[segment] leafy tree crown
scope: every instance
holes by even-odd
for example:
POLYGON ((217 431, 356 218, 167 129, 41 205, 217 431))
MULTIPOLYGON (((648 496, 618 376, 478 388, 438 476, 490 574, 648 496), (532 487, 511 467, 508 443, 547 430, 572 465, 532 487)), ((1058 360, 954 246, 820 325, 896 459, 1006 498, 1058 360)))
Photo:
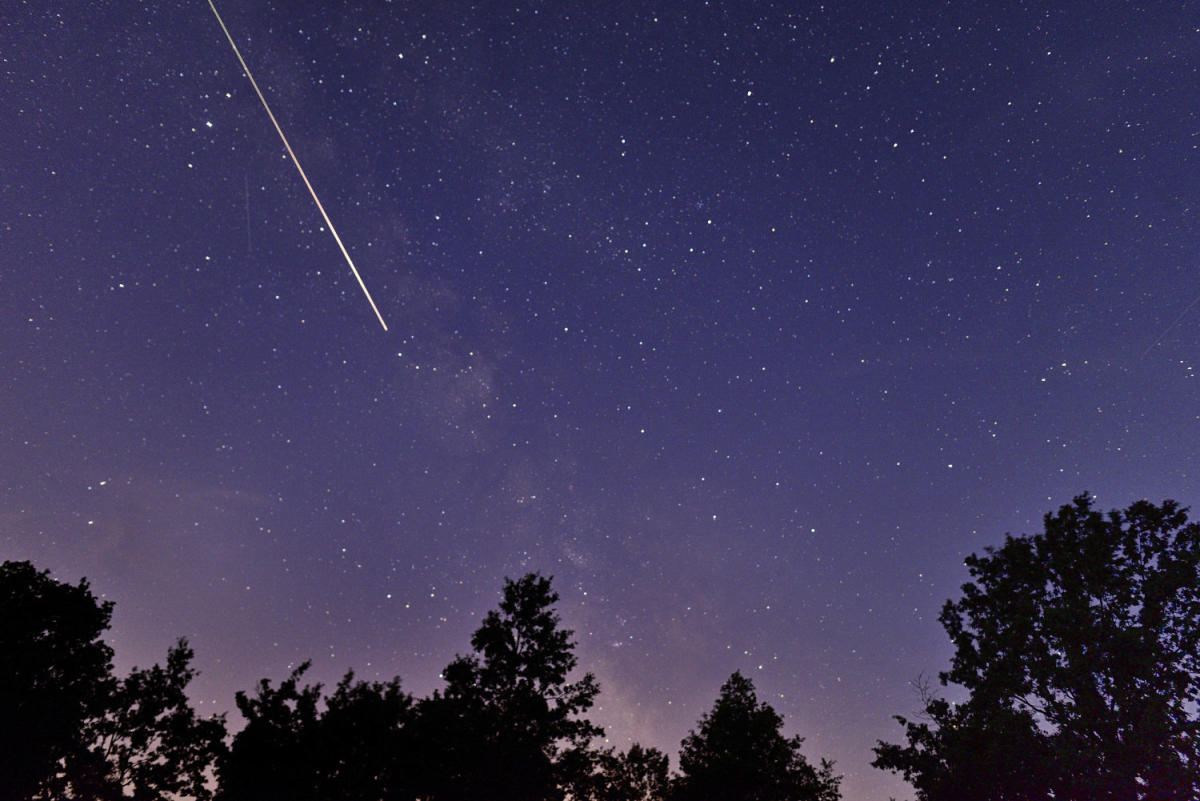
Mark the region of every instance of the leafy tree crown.
POLYGON ((956 649, 949 669, 939 675, 942 685, 958 684, 968 692, 967 702, 956 706, 931 696, 925 699, 926 723, 904 720, 908 745, 880 744, 875 765, 905 774, 923 799, 954 798, 965 792, 979 798, 1141 798, 1184 799, 1200 798, 1200 721, 1200 525, 1188 522, 1186 510, 1170 499, 1158 506, 1141 500, 1124 509, 1100 513, 1085 493, 1044 518, 1044 531, 1031 536, 1006 536, 1003 545, 965 559, 972 580, 962 587, 962 598, 945 603, 940 619, 956 649))

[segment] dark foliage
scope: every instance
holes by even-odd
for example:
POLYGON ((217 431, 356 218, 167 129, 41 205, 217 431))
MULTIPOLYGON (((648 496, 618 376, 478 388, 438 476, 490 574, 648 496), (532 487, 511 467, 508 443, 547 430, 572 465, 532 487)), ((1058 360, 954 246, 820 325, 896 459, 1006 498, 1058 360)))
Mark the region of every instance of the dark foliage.
POLYGON ((194 653, 183 638, 169 651, 165 667, 156 665, 148 669, 134 669, 127 678, 118 681, 104 713, 88 721, 83 734, 91 745, 70 771, 76 797, 99 798, 170 799, 181 795, 202 800, 212 796, 207 784, 209 769, 224 749, 225 727, 221 717, 200 718, 195 714, 185 690, 197 672, 189 666, 194 653))
POLYGON ((736 671, 722 687, 713 708, 701 718, 698 728, 684 739, 680 753, 680 775, 672 782, 670 801, 835 801, 840 798, 840 778, 833 775, 831 762, 822 759, 819 767, 812 766, 800 752, 802 737, 785 738, 782 733, 782 718, 767 704, 758 702, 752 682, 736 671))
POLYGON ((409 741, 413 698, 401 691, 399 678, 386 683, 355 682, 352 674, 347 674, 321 708, 321 685, 300 686, 300 679, 310 664, 304 663, 276 688, 262 679, 253 698, 239 691, 235 702, 248 723, 233 739, 232 747, 220 764, 220 801, 291 799, 298 801, 336 798, 357 799, 409 799, 412 770, 405 758, 413 752, 409 741))
POLYGON ((1045 776, 1053 769, 1054 761, 1047 736, 1033 723, 1028 712, 1007 706, 954 705, 928 694, 924 696, 924 716, 928 722, 916 722, 896 717, 906 730, 908 746, 879 743, 874 766, 899 771, 918 791, 918 797, 932 801, 957 801, 961 799, 1047 799, 1045 776))
POLYGON ((486 799, 493 801, 538 801, 561 798, 567 780, 564 772, 573 762, 564 755, 585 747, 601 730, 579 715, 591 708, 599 688, 590 672, 574 683, 567 676, 577 665, 571 631, 560 628, 560 619, 552 606, 558 599, 548 578, 531 573, 516 581, 506 580, 499 609, 491 611, 471 639, 474 655, 457 657, 442 673, 447 687, 419 704, 418 728, 422 735, 424 762, 430 769, 421 795, 439 801, 486 799))
POLYGON ((960 706, 927 696, 924 723, 900 719, 906 730, 906 745, 880 743, 875 766, 904 774, 922 801, 949 799, 1193 799, 1200 796, 1200 753, 1197 711, 1200 687, 1200 525, 1188 523, 1185 510, 1169 500, 1158 506, 1142 501, 1105 515, 1093 510, 1086 494, 1045 519, 1043 534, 1006 539, 1003 546, 965 560, 973 580, 964 586, 962 600, 947 603, 940 618, 956 649, 950 670, 940 674, 942 685, 961 685, 969 695, 960 706))
POLYGON ((414 726, 414 704, 412 696, 402 692, 399 677, 385 683, 354 681, 353 674, 346 674, 327 701, 321 728, 325 746, 320 764, 324 768, 317 784, 323 798, 366 798, 390 801, 412 798, 416 779, 420 774, 414 738, 419 735, 414 726))
POLYGON ((112 604, 98 602, 85 580, 74 586, 58 582, 26 562, 6 562, 0 566, 0 787, 6 798, 23 799, 60 782, 59 762, 86 750, 81 735, 85 722, 102 713, 113 688, 111 650, 99 637, 109 626, 112 604))
POLYGON ((668 757, 656 749, 633 744, 627 751, 618 753, 613 749, 575 749, 563 755, 562 770, 566 794, 573 801, 660 801, 666 797, 669 784, 668 757))
POLYGON ((163 801, 181 794, 200 799, 208 799, 207 772, 223 746, 225 731, 222 717, 197 718, 184 692, 195 673, 190 667, 192 652, 183 639, 169 651, 166 666, 134 671, 124 680, 112 676, 111 650, 99 637, 108 627, 113 605, 96 601, 85 580, 74 586, 57 582, 25 561, 0 564, 0 791, 6 799, 88 798, 97 800, 131 798, 141 801, 163 801))
POLYGON ((656 749, 643 747, 635 743, 627 751, 617 754, 606 754, 601 763, 602 783, 596 801, 652 801, 665 798, 669 786, 668 757, 656 749))

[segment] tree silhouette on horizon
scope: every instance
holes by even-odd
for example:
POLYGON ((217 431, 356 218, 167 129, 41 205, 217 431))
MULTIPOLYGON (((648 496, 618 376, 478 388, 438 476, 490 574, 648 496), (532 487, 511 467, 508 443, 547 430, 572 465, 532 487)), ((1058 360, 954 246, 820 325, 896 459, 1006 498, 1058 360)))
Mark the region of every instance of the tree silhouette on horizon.
POLYGON ((679 757, 679 775, 671 782, 669 801, 838 801, 840 778, 834 775, 832 762, 822 759, 817 767, 810 764, 800 751, 803 740, 800 736, 785 738, 782 733, 783 720, 770 705, 758 700, 752 681, 736 671, 722 686, 712 709, 702 716, 697 727, 682 742, 679 757))
POLYGON ((945 603, 940 619, 956 650, 949 669, 939 675, 940 684, 965 687, 968 700, 956 705, 926 693, 923 722, 897 718, 905 730, 906 744, 878 743, 874 766, 899 773, 915 787, 919 801, 1011 799, 1192 801, 1200 796, 1200 526, 1187 520, 1186 510, 1171 500, 1155 505, 1143 500, 1105 515, 1095 509, 1085 493, 1046 517, 1041 534, 1005 538, 1003 545, 965 559, 972 580, 963 586, 961 599, 945 603))
POLYGON ((575 763, 564 755, 587 747, 590 740, 604 732, 581 715, 592 707, 599 688, 591 672, 572 683, 567 678, 577 664, 572 631, 561 628, 561 619, 553 607, 559 597, 548 578, 532 572, 515 581, 506 578, 499 608, 489 612, 470 640, 475 653, 456 657, 442 673, 447 686, 418 704, 418 729, 424 733, 431 781, 422 789, 431 801, 555 801, 563 796, 562 786, 569 782, 563 771, 575 763))
POLYGON ((0 563, 0 800, 84 798, 106 801, 131 797, 139 801, 165 801, 184 795, 203 801, 211 797, 207 773, 224 748, 224 716, 198 718, 191 706, 185 689, 197 673, 189 666, 194 653, 182 638, 168 651, 166 665, 132 670, 126 678, 113 676, 112 649, 99 638, 109 628, 113 604, 96 600, 85 578, 77 586, 59 582, 27 562, 0 563))
POLYGON ((248 723, 234 737, 231 747, 218 766, 220 786, 216 801, 324 801, 331 798, 413 799, 411 783, 416 772, 406 758, 413 753, 412 735, 413 698, 401 690, 399 677, 385 683, 356 681, 352 672, 346 674, 323 704, 321 684, 302 686, 300 682, 311 663, 304 662, 274 688, 267 678, 260 681, 253 696, 241 691, 236 694, 237 707, 248 723))

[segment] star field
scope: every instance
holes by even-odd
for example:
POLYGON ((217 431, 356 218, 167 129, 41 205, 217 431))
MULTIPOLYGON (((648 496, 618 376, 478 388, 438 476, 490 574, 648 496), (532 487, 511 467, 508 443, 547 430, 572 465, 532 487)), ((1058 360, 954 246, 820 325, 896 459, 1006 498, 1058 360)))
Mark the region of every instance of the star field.
POLYGON ((217 4, 389 326, 381 331, 205 2, 67 4, 6 1, 0 29, 0 559, 28 559, 66 581, 85 576, 116 606, 111 640, 121 669, 158 661, 178 635, 195 647, 201 710, 232 709, 233 693, 313 658, 315 679, 403 677, 407 691, 426 694, 496 600, 504 575, 552 573, 582 663, 603 685, 595 717, 616 745, 636 740, 672 754, 734 668, 744 670, 814 757, 835 758, 847 801, 906 796, 907 787, 870 766, 870 747, 920 706, 912 680, 944 668, 951 651, 936 616, 964 579, 963 556, 1040 525, 1041 516, 1086 488, 1108 509, 1144 498, 1199 500, 1200 385, 1197 381, 1200 32, 1193 4, 911 4, 320 2, 217 4))

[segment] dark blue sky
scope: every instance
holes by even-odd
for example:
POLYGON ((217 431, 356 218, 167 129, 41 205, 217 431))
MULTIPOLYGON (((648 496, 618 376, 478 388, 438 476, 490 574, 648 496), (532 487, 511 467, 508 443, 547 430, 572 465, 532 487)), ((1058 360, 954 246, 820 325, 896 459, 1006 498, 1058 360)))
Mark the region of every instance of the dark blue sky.
POLYGON ((735 668, 746 672, 815 756, 836 758, 848 801, 904 796, 904 785, 868 766, 873 741, 900 736, 889 716, 917 711, 913 678, 945 668, 950 649, 935 617, 966 576, 961 559, 1090 489, 1105 509, 1143 498, 1196 502, 1200 406, 1197 378, 1200 37, 1197 4, 917 4, 231 2, 218 6, 391 329, 381 330, 205 2, 4 3, 0 24, 0 559, 30 559, 66 581, 85 575, 117 605, 112 639, 121 667, 158 661, 179 634, 195 645, 203 709, 229 709, 234 692, 312 657, 316 678, 399 676, 422 695, 496 601, 504 575, 553 573, 582 661, 604 685, 596 718, 622 747, 632 738, 672 752, 735 668))

